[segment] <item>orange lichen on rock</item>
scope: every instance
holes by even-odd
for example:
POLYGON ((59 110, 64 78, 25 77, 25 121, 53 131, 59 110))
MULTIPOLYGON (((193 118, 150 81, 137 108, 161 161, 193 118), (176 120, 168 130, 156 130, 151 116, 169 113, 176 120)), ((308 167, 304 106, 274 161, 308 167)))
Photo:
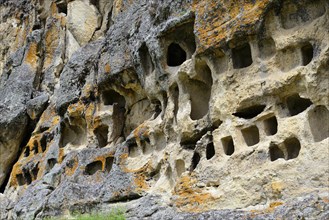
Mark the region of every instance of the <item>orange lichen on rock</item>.
POLYGON ((283 205, 284 203, 280 201, 274 201, 276 202, 272 202, 270 203, 268 208, 261 210, 251 210, 252 214, 253 213, 252 217, 256 217, 257 215, 269 213, 273 213, 277 207, 283 205))
POLYGON ((26 54, 25 61, 27 63, 34 69, 36 69, 38 65, 38 57, 37 55, 38 51, 37 47, 38 47, 36 43, 34 42, 32 43, 31 43, 28 50, 26 54))
POLYGON ((222 1, 201 1, 195 0, 192 5, 192 7, 196 14, 195 33, 198 40, 198 44, 197 53, 201 53, 210 48, 215 48, 220 46, 224 42, 229 40, 238 32, 246 31, 247 33, 252 32, 254 28, 252 26, 261 21, 263 16, 270 4, 271 0, 259 0, 253 1, 249 0, 239 1, 235 0, 231 1, 226 0, 222 1))
POLYGON ((195 186, 195 183, 198 181, 192 177, 188 176, 183 176, 175 187, 173 194, 178 196, 174 201, 176 207, 183 211, 194 212, 198 212, 202 211, 207 210, 208 205, 209 205, 215 201, 215 199, 210 193, 206 192, 204 192, 200 189, 195 186))
POLYGON ((69 116, 69 117, 76 118, 78 118, 84 115, 84 107, 85 107, 83 103, 80 100, 79 102, 69 105, 68 110, 67 108, 67 112, 69 116))
POLYGON ((146 178, 144 173, 140 172, 141 173, 137 173, 134 177, 134 182, 137 192, 141 192, 146 190, 150 187, 149 186, 146 182, 146 178))
POLYGON ((58 47, 59 41, 59 32, 60 30, 55 26, 57 25, 53 23, 50 25, 52 25, 47 31, 45 35, 45 56, 44 67, 42 68, 46 69, 52 64, 56 48, 58 47))
POLYGON ((108 64, 110 63, 107 63, 104 68, 105 73, 110 73, 111 69, 110 65, 108 64))
POLYGON ((114 157, 113 153, 106 153, 106 154, 99 156, 98 155, 95 159, 94 157, 94 161, 101 161, 102 165, 102 171, 104 171, 106 166, 106 159, 110 157, 114 157))

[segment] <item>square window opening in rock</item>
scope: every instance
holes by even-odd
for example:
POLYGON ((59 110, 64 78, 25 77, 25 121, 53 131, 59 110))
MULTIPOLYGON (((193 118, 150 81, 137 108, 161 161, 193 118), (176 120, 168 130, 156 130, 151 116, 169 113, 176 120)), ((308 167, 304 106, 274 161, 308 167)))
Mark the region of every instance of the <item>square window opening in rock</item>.
POLYGON ((96 173, 97 171, 101 171, 102 169, 102 162, 100 161, 96 161, 94 162, 93 162, 87 165, 85 169, 85 174, 88 175, 92 175, 96 173))
POLYGON ((229 156, 233 154, 235 150, 233 139, 231 136, 228 136, 221 139, 221 140, 223 147, 224 153, 229 156))
POLYGON ((289 138, 284 141, 284 144, 287 152, 286 159, 287 160, 293 159, 298 157, 299 153, 301 149, 301 146, 299 140, 295 137, 291 137, 293 138, 289 138))
POLYGON ((257 126, 252 126, 241 130, 243 136, 245 141, 248 146, 252 146, 258 143, 259 143, 260 139, 259 138, 259 131, 257 126))
POLYGON ((265 132, 267 136, 275 135, 277 133, 278 129, 278 124, 277 120, 275 116, 273 116, 269 118, 264 120, 264 126, 265 132))
POLYGON ((237 47, 232 49, 232 53, 233 65, 234 69, 238 69, 247 67, 253 64, 251 49, 249 43, 246 43, 239 47, 237 47))

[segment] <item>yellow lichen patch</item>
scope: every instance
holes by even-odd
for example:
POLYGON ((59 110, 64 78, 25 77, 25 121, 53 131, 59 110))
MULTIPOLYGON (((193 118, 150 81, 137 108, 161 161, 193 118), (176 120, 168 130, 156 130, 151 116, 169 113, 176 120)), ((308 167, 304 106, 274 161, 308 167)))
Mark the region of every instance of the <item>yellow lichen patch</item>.
POLYGON ((329 197, 325 197, 321 199, 326 203, 329 203, 329 197))
POLYGON ((62 148, 59 149, 58 162, 61 163, 62 163, 64 159, 64 149, 62 148))
POLYGON ((21 165, 20 161, 19 163, 18 161, 13 167, 11 174, 10 181, 10 186, 18 186, 18 184, 17 175, 22 174, 21 165))
POLYGON ((55 50, 57 49, 59 42, 59 30, 54 23, 52 25, 47 31, 45 35, 45 56, 44 67, 42 68, 46 69, 52 64, 54 56, 55 50))
POLYGON ((84 107, 85 107, 83 103, 80 100, 79 102, 69 105, 68 110, 67 108, 67 112, 69 116, 70 117, 75 118, 79 118, 83 116, 84 114, 84 107))
POLYGON ((282 182, 273 182, 272 181, 271 186, 273 193, 278 194, 280 194, 283 189, 284 189, 284 183, 282 182))
POLYGON ((79 159, 75 158, 71 161, 70 161, 65 169, 65 174, 68 176, 72 176, 75 172, 78 166, 78 160, 79 159))
POLYGON ((61 16, 60 20, 61 24, 62 29, 63 28, 66 27, 67 21, 67 20, 65 16, 61 16))
POLYGON ((139 173, 134 176, 134 183, 136 187, 136 190, 139 192, 147 190, 149 187, 149 186, 146 182, 145 174, 141 173, 139 173))
POLYGON ((233 37, 235 33, 243 31, 251 32, 254 29, 250 27, 260 21, 270 2, 270 0, 258 0, 254 1, 248 0, 244 0, 243 2, 235 0, 231 1, 225 0, 220 2, 216 1, 193 1, 192 7, 196 14, 195 31, 199 44, 197 48, 197 52, 200 53, 211 47, 214 48, 218 47, 222 43, 233 37))
POLYGON ((56 3, 53 2, 50 7, 51 11, 51 14, 54 18, 58 12, 58 11, 56 3))
POLYGON ((94 122, 94 115, 96 108, 96 107, 95 103, 90 103, 90 104, 86 106, 85 113, 85 118, 87 125, 88 130, 93 131, 95 129, 94 122))
POLYGON ((36 69, 38 65, 38 60, 37 51, 38 53, 37 49, 37 45, 34 41, 33 43, 31 43, 28 50, 26 54, 25 61, 27 63, 34 69, 36 69))
POLYGON ((173 194, 178 196, 178 197, 174 202, 177 208, 178 208, 183 211, 194 212, 204 211, 208 209, 208 208, 215 200, 213 196, 209 193, 208 192, 204 192, 200 189, 195 186, 195 184, 197 180, 189 176, 183 176, 175 187, 173 194))
POLYGON ((60 117, 56 114, 55 107, 53 106, 48 107, 46 110, 45 110, 41 116, 38 124, 42 124, 48 122, 52 122, 52 124, 53 126, 57 124, 60 120, 60 117))

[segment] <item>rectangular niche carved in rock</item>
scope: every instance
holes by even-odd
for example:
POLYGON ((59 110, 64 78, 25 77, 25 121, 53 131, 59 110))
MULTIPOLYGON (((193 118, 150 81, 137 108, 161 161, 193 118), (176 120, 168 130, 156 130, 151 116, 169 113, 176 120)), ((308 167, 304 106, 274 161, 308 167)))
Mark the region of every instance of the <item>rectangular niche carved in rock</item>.
POLYGON ((269 118, 264 120, 264 127, 266 135, 270 136, 276 134, 278 129, 278 124, 277 120, 275 116, 273 116, 269 118))
POLYGON ((259 138, 259 131, 257 126, 252 126, 241 130, 243 136, 245 141, 248 146, 252 146, 258 143, 259 143, 260 139, 259 138))
POLYGON ((251 49, 249 43, 246 43, 238 47, 232 49, 232 53, 233 65, 234 69, 238 69, 247 67, 251 65, 253 63, 251 49))
POLYGON ((92 175, 96 173, 97 171, 102 170, 102 162, 100 161, 95 161, 91 163, 86 166, 85 170, 85 174, 88 175, 92 175))
POLYGON ((298 139, 294 137, 290 138, 289 138, 284 141, 284 144, 287 152, 286 159, 287 160, 293 159, 298 157, 301 147, 300 143, 298 139))
POLYGON ((231 136, 228 136, 221 139, 221 140, 223 147, 224 153, 229 156, 233 154, 235 150, 233 139, 231 136))
POLYGON ((310 111, 309 110, 308 117, 309 124, 314 141, 317 142, 321 141, 329 137, 329 113, 328 109, 324 106, 316 106, 315 108, 310 111))
POLYGON ((313 46, 309 43, 308 43, 301 48, 302 60, 302 65, 305 66, 307 65, 312 61, 313 57, 313 46))

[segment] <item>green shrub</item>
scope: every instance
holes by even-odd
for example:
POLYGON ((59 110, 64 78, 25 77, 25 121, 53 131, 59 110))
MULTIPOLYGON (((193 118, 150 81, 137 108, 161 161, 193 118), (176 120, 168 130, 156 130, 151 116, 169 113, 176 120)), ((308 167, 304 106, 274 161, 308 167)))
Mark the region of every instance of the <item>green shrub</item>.
POLYGON ((59 218, 49 218, 52 220, 64 220, 68 219, 73 220, 124 220, 126 219, 123 210, 119 208, 114 208, 108 213, 101 213, 83 214, 74 214, 68 218, 61 217, 59 218))

